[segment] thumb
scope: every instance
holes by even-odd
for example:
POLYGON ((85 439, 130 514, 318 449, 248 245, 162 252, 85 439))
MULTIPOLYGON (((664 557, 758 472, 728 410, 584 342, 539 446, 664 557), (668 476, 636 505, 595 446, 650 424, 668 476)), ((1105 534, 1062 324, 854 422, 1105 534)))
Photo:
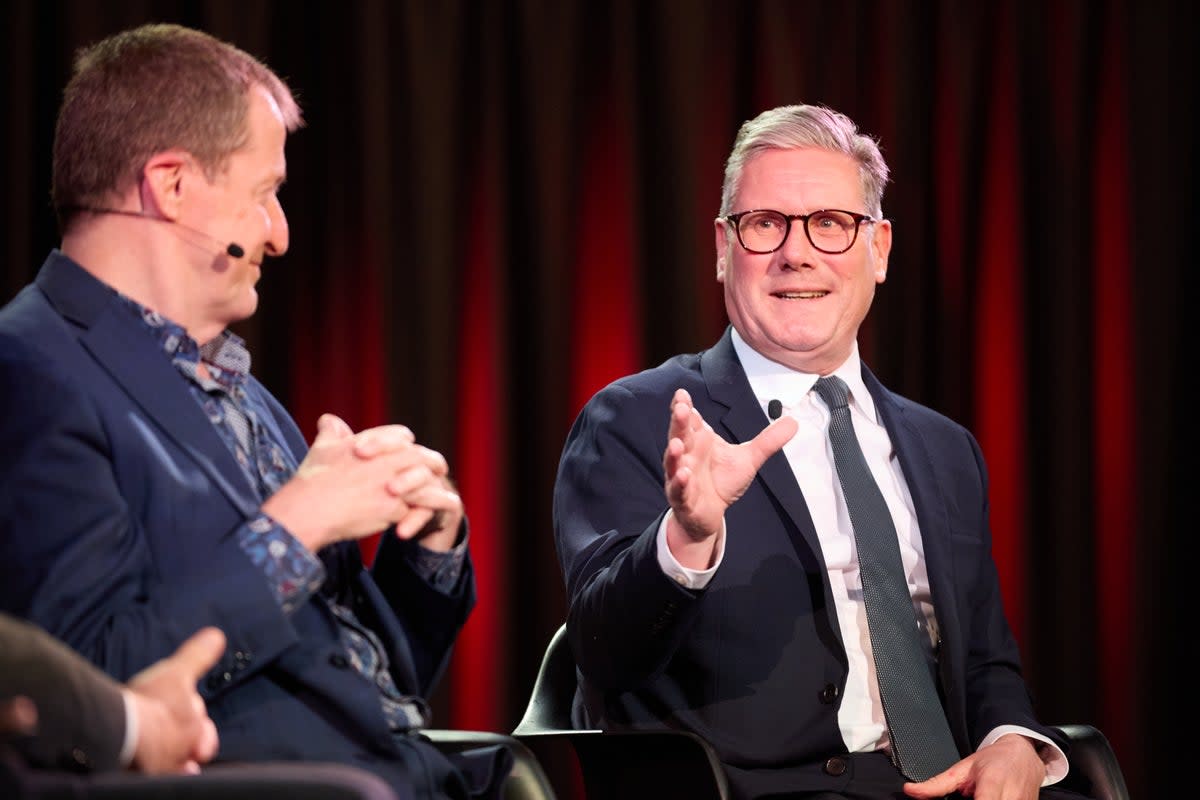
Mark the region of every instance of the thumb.
POLYGON ((317 423, 318 433, 318 437, 324 436, 328 436, 335 439, 339 439, 353 434, 353 431, 347 423, 339 417, 331 413, 324 413, 319 418, 317 423))
POLYGON ((952 767, 922 782, 906 782, 903 786, 904 793, 910 797, 917 798, 925 798, 929 800, 939 800, 959 789, 959 782, 952 767))
POLYGON ((226 635, 218 628, 209 626, 201 629, 184 641, 170 658, 184 669, 189 676, 193 676, 197 681, 214 666, 226 648, 226 635))
POLYGON ((785 415, 776 420, 769 425, 747 444, 756 471, 767 459, 782 448, 798 431, 798 423, 793 417, 785 415))

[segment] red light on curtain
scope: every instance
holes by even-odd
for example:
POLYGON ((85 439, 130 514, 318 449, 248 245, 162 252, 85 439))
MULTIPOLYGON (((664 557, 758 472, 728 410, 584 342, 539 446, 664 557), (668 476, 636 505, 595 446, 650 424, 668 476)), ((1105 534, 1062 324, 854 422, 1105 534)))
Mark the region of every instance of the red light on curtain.
POLYGON ((1020 286, 1022 255, 1013 232, 1020 229, 1016 179, 1020 155, 1015 120, 1019 119, 1010 35, 998 36, 996 73, 990 101, 984 171, 979 248, 979 274, 976 299, 975 374, 976 431, 988 465, 990 480, 990 517, 993 545, 1007 617, 1018 641, 1022 640, 1026 619, 1025 564, 1027 499, 1024 481, 1026 457, 1026 417, 1023 402, 1026 392, 1024 365, 1024 306, 1020 286))
POLYGON ((1130 731, 1136 730, 1131 686, 1138 686, 1134 655, 1138 650, 1128 639, 1138 628, 1135 605, 1129 599, 1138 597, 1135 538, 1136 534, 1137 455, 1135 442, 1132 261, 1128 224, 1133 215, 1129 202, 1131 191, 1127 90, 1120 77, 1125 58, 1122 40, 1123 31, 1110 2, 1101 87, 1094 123, 1097 139, 1092 172, 1095 181, 1093 211, 1098 239, 1094 251, 1093 367, 1095 407, 1093 441, 1095 452, 1096 555, 1098 619, 1100 695, 1104 700, 1105 726, 1117 752, 1125 758, 1135 750, 1130 731))
MULTIPOLYGON (((295 326, 295 348, 292 353, 291 410, 294 419, 310 443, 315 438, 317 419, 326 412, 342 417, 355 431, 388 423, 385 355, 379 277, 375 250, 364 233, 348 238, 363 243, 357 247, 345 242, 331 248, 331 252, 343 254, 344 264, 329 264, 323 275, 332 276, 323 286, 315 286, 319 296, 303 295, 295 314, 302 322, 295 326)), ((371 562, 378 545, 378 534, 358 541, 366 564, 371 562)))
POLYGON ((481 166, 484 177, 477 182, 470 219, 475 221, 465 260, 459 352, 457 455, 454 462, 461 497, 470 520, 471 554, 475 570, 478 602, 457 640, 450 676, 453 697, 452 724, 454 728, 506 732, 505 688, 508 684, 507 550, 505 465, 507 461, 507 418, 502 372, 505 359, 502 304, 504 300, 498 262, 497 211, 492 193, 494 161, 481 166))
POLYGON ((635 207, 629 175, 633 169, 627 139, 629 127, 620 123, 610 104, 598 106, 582 156, 583 167, 580 204, 578 256, 575 272, 572 324, 572 365, 571 388, 572 412, 577 412, 594 393, 613 380, 636 370, 640 364, 640 293, 636 284, 632 232, 635 207))

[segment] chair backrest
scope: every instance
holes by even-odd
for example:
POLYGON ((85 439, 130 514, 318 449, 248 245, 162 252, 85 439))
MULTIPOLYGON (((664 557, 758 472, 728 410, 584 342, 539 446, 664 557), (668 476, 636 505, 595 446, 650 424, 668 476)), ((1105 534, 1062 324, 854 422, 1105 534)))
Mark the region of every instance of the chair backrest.
POLYGON ((566 627, 564 623, 553 634, 543 657, 528 704, 523 717, 513 731, 515 736, 568 730, 572 729, 571 709, 577 684, 575 661, 567 640, 566 627))
POLYGON ((573 730, 571 712, 578 681, 574 658, 566 634, 565 624, 556 629, 545 651, 524 716, 512 733, 530 748, 543 763, 560 798, 585 797, 589 800, 626 800, 631 797, 686 797, 690 800, 729 800, 730 792, 727 779, 713 747, 694 733, 674 730, 573 730))

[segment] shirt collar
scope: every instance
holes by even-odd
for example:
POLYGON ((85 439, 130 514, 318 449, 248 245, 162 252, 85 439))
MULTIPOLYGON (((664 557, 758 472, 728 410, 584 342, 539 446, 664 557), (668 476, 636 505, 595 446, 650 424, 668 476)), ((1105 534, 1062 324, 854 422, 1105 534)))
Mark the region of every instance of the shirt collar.
MULTIPOLYGON (((750 347, 735 328, 731 332, 733 346, 754 393, 765 413, 768 402, 773 399, 779 400, 785 408, 796 406, 805 399, 820 375, 792 369, 769 359, 750 347)), ((845 382, 849 390, 851 406, 856 406, 870 421, 878 423, 874 402, 862 378, 862 368, 858 344, 855 340, 849 357, 833 373, 845 382)))
POLYGON ((118 292, 117 297, 136 317, 147 331, 155 337, 166 354, 174 361, 183 361, 194 367, 201 361, 205 362, 210 373, 218 382, 228 386, 243 382, 250 372, 251 358, 243 340, 231 331, 225 330, 203 345, 198 345, 183 327, 157 312, 118 292))

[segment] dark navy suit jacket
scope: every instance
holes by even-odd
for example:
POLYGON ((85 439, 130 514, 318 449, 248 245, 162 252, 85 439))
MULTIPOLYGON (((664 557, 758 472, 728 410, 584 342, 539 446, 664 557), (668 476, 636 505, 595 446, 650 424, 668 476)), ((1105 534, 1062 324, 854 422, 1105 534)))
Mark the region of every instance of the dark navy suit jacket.
MULTIPOLYGON (((384 535, 373 567, 365 570, 353 541, 325 548, 320 554, 327 571, 325 588, 292 614, 284 614, 260 569, 245 555, 233 534, 261 505, 256 492, 170 361, 109 288, 56 250, 35 278, 0 315, 0 609, 31 619, 122 680, 170 653, 189 635, 206 624, 220 627, 228 637, 228 650, 200 685, 221 738, 220 760, 307 759, 354 762, 382 774, 397 786, 428 784, 428 776, 446 767, 436 749, 415 739, 399 741, 389 733, 375 687, 350 666, 339 640, 339 628, 324 593, 335 596, 378 634, 387 651, 396 685, 405 693, 427 696, 449 657, 452 644, 476 597, 470 563, 450 596, 435 590, 411 569, 404 550, 415 545, 384 535)), ((247 387, 276 436, 300 463, 308 447, 286 410, 253 378, 247 387)))
MULTIPOLYGON (((662 462, 673 392, 685 387, 705 420, 727 441, 744 443, 759 433, 768 422, 739 362, 728 331, 710 351, 672 358, 658 367, 615 382, 597 394, 577 418, 563 451, 554 496, 555 536, 569 599, 568 634, 582 677, 575 712, 578 727, 690 730, 714 744, 740 797, 803 789, 835 790, 845 781, 821 770, 825 759, 846 752, 836 720, 848 668, 821 548, 802 494, 782 451, 769 458, 744 495, 727 510, 724 560, 705 590, 686 590, 667 577, 657 563, 655 537, 666 508, 662 462)), ((941 640, 937 670, 946 712, 960 752, 969 754, 997 724, 1016 724, 1041 732, 1066 748, 1060 737, 1035 721, 1014 639, 1004 618, 996 569, 992 560, 985 467, 978 444, 966 429, 933 411, 891 393, 864 367, 863 376, 896 450, 918 517, 941 640)))

